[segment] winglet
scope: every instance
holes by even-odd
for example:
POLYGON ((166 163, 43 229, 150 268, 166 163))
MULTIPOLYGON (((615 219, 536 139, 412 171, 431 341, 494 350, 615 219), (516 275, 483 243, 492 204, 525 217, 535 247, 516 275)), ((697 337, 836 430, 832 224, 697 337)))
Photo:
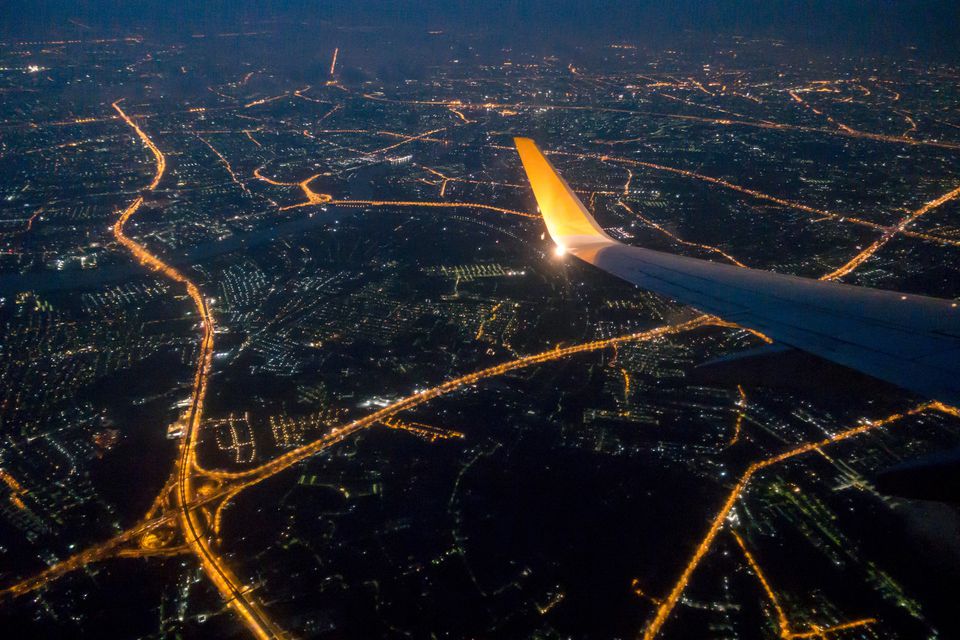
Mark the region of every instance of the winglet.
POLYGON ((604 245, 616 244, 615 240, 606 234, 591 215, 569 186, 543 154, 532 139, 517 136, 514 141, 543 218, 551 237, 561 251, 570 251, 576 255, 579 249, 595 250, 604 245))

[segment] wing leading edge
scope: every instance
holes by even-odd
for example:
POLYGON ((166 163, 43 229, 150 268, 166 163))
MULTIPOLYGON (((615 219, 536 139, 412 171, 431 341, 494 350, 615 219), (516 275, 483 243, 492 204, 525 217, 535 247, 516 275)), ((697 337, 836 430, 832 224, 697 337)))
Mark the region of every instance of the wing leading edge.
POLYGON ((515 143, 550 236, 561 250, 633 284, 765 334, 778 341, 939 401, 960 405, 960 308, 951 300, 905 294, 728 265, 626 245, 607 235, 532 140, 516 137, 515 143))

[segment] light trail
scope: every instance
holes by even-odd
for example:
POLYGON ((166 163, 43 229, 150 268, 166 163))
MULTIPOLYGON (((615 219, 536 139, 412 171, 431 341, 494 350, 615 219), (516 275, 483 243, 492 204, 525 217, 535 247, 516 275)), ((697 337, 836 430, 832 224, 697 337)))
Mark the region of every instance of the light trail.
POLYGON ((276 186, 299 186, 301 183, 293 182, 284 182, 278 181, 262 174, 263 167, 257 167, 253 173, 254 177, 269 184, 276 186))
POLYGON ((784 640, 793 640, 799 638, 818 637, 826 639, 829 634, 840 631, 876 623, 876 618, 867 618, 848 622, 828 627, 821 627, 811 624, 811 631, 805 632, 799 632, 793 631, 788 618, 769 582, 752 553, 750 552, 742 538, 733 528, 729 530, 736 541, 753 572, 761 584, 776 613, 780 637, 784 640))
POLYGON ((960 411, 937 401, 930 401, 918 405, 911 409, 901 413, 896 413, 880 420, 867 422, 857 427, 851 428, 824 439, 799 445, 784 452, 750 464, 735 485, 713 519, 704 537, 695 549, 693 554, 669 594, 657 609, 653 618, 642 631, 640 637, 644 640, 651 640, 657 636, 666 622, 683 593, 694 571, 710 549, 715 538, 735 504, 755 474, 763 469, 795 457, 894 423, 906 417, 933 410, 956 416, 960 415, 960 411))
POLYGON ((904 117, 905 120, 907 121, 908 127, 901 135, 905 137, 909 137, 917 131, 918 127, 916 122, 909 113, 902 111, 894 111, 904 117))
POLYGON ((634 594, 651 602, 656 605, 662 604, 660 600, 648 594, 641 588, 639 580, 637 578, 633 578, 631 582, 631 589, 634 594))
MULTIPOLYGON (((134 526, 102 542, 52 565, 33 576, 0 590, 0 601, 8 597, 17 597, 48 585, 63 576, 87 565, 120 556, 120 552, 125 549, 123 557, 133 557, 141 550, 150 551, 151 544, 149 536, 168 531, 176 527, 177 513, 175 509, 164 510, 163 500, 170 489, 174 487, 176 476, 171 476, 146 517, 134 526), (126 548, 127 543, 133 543, 132 547, 126 548)), ((217 499, 218 495, 199 497, 190 508, 199 508, 217 499)), ((150 553, 144 555, 156 555, 150 553)))
POLYGON ((778 205, 838 221, 845 221, 876 229, 886 229, 883 225, 858 218, 816 208, 790 200, 771 195, 718 178, 692 171, 653 163, 606 155, 594 156, 587 154, 578 154, 566 152, 547 152, 548 155, 571 155, 608 162, 622 163, 670 173, 698 180, 778 205))
MULTIPOLYGON (((287 210, 319 204, 326 204, 351 207, 415 207, 438 208, 469 208, 487 210, 532 219, 540 219, 538 215, 481 203, 463 202, 451 202, 441 201, 437 202, 421 201, 392 201, 370 200, 344 200, 334 199, 328 194, 313 194, 314 198, 312 200, 309 192, 307 202, 280 207, 280 210, 287 210)), ((318 176, 313 176, 308 182, 318 176)), ((297 185, 303 187, 303 182, 297 185)))
MULTIPOLYGON (((427 142, 446 145, 453 144, 448 140, 431 137, 432 132, 428 132, 415 136, 392 131, 382 130, 358 129, 321 129, 317 133, 332 134, 358 134, 373 135, 398 139, 405 143, 415 140, 419 142, 427 142)), ((348 147, 342 147, 362 155, 369 156, 384 150, 365 151, 348 147)), ((317 124, 328 116, 325 116, 317 120, 317 124)), ((335 111, 343 105, 336 105, 335 111)), ((446 128, 441 128, 436 131, 441 131, 446 128)))
MULTIPOLYGON (((23 155, 30 155, 55 150, 76 148, 82 145, 91 143, 91 140, 80 140, 78 141, 72 141, 51 146, 47 145, 30 149, 23 151, 23 155)), ((111 119, 116 119, 115 117, 111 117, 111 119)))
POLYGON ((715 95, 707 89, 701 82, 692 77, 688 77, 688 79, 693 86, 704 93, 709 96, 715 95))
POLYGON ((431 168, 423 166, 423 168, 427 171, 435 175, 440 178, 440 189, 438 195, 438 197, 444 198, 446 187, 450 180, 447 176, 431 168))
POLYGON ((724 126, 740 126, 758 128, 770 130, 793 131, 846 137, 911 146, 925 146, 953 150, 960 150, 960 143, 935 140, 928 140, 866 132, 840 127, 833 129, 796 125, 792 125, 763 121, 756 121, 711 118, 674 114, 650 113, 652 115, 674 119, 693 121, 724 126))
MULTIPOLYGON (((478 180, 452 176, 448 176, 436 170, 425 165, 417 165, 426 171, 434 175, 441 180, 441 193, 441 198, 448 182, 459 182, 469 184, 519 189, 525 189, 530 188, 526 185, 487 180, 478 180)), ((606 195, 614 195, 618 192, 611 191, 590 192, 606 195)), ((581 190, 574 192, 579 193, 587 193, 581 190)))
POLYGON ((822 280, 835 280, 848 274, 860 266, 897 235, 903 233, 909 225, 925 214, 960 196, 960 185, 954 189, 927 203, 901 220, 897 225, 887 228, 882 236, 842 266, 820 278, 822 280))
POLYGON ((145 548, 141 549, 121 549, 116 552, 115 558, 151 558, 158 557, 165 558, 176 557, 182 555, 186 555, 190 553, 189 547, 184 546, 166 547, 161 547, 154 549, 145 548))
POLYGON ((716 326, 740 330, 750 333, 762 341, 767 344, 772 344, 773 340, 768 336, 757 330, 739 325, 735 323, 724 320, 721 318, 714 318, 714 323, 716 326))
MULTIPOLYGON (((691 106, 716 112, 721 113, 739 118, 747 118, 747 116, 715 106, 702 104, 666 93, 658 92, 655 94, 660 97, 669 99, 691 106)), ((767 120, 758 121, 767 124, 777 124, 767 120)))
POLYGON ((811 631, 805 632, 792 632, 788 637, 789 639, 818 638, 822 640, 828 640, 828 634, 834 633, 850 629, 864 626, 876 623, 878 621, 873 618, 866 618, 836 625, 824 628, 811 624, 811 631))
POLYGON ((660 232, 672 240, 682 245, 696 248, 720 255, 728 261, 739 267, 745 267, 747 266, 729 254, 714 246, 687 241, 680 238, 654 221, 635 211, 622 201, 618 201, 618 204, 627 211, 641 220, 650 227, 660 232))
POLYGON ((307 101, 322 104, 331 104, 327 101, 317 99, 312 97, 305 94, 312 86, 308 85, 307 86, 293 91, 292 95, 307 101))
POLYGON ((271 178, 262 174, 262 167, 257 167, 253 173, 254 177, 262 181, 275 186, 298 187, 302 190, 307 199, 305 202, 293 205, 281 206, 275 201, 267 197, 264 198, 281 211, 297 208, 303 206, 319 205, 328 204, 332 198, 328 194, 318 193, 312 190, 309 185, 314 180, 319 177, 331 175, 328 173, 322 173, 314 174, 299 182, 282 182, 271 178))
POLYGON ((278 210, 283 211, 305 206, 320 205, 331 203, 332 198, 329 194, 317 193, 310 188, 309 184, 318 177, 330 175, 329 173, 315 174, 299 182, 282 182, 271 178, 262 174, 262 167, 257 167, 253 173, 254 177, 273 186, 298 187, 302 190, 307 199, 306 202, 293 205, 281 206, 271 199, 267 198, 273 205, 278 207, 278 210))
POLYGON ((877 86, 890 93, 893 102, 898 102, 901 98, 901 94, 894 89, 893 89, 884 85, 889 84, 893 84, 888 81, 877 80, 877 86))
POLYGON ((140 36, 126 36, 128 37, 85 40, 77 39, 49 41, 19 41, 14 43, 20 46, 61 46, 71 44, 94 44, 119 43, 132 43, 141 44, 144 39, 140 36))
POLYGON ((328 194, 314 192, 309 185, 312 181, 321 176, 330 174, 315 174, 297 184, 304 193, 307 198, 307 202, 298 204, 280 207, 280 211, 306 206, 327 204, 332 201, 332 197, 328 194))

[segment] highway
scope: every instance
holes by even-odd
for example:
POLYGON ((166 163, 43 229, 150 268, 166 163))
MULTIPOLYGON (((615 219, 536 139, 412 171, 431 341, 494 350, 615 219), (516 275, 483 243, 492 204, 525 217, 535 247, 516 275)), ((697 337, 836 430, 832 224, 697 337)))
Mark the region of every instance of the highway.
MULTIPOLYGON (((363 430, 379 423, 393 429, 406 430, 432 441, 463 437, 460 433, 397 420, 395 415, 486 379, 531 366, 633 342, 644 342, 708 326, 739 329, 735 325, 707 316, 698 316, 688 321, 636 333, 549 350, 509 361, 449 380, 434 387, 410 395, 364 417, 333 429, 320 438, 257 467, 242 471, 207 470, 200 467, 195 452, 210 362, 208 346, 212 350, 212 319, 204 302, 200 307, 209 322, 203 336, 205 354, 197 368, 191 407, 184 419, 186 427, 175 466, 175 474, 159 494, 146 518, 137 525, 100 544, 74 555, 38 574, 0 591, 0 596, 16 597, 42 587, 70 572, 92 563, 116 557, 144 557, 180 554, 187 550, 199 560, 204 571, 224 599, 257 638, 287 638, 287 634, 277 626, 210 546, 207 523, 214 536, 219 535, 223 513, 233 499, 244 490, 283 471, 363 430), (145 545, 148 534, 166 529, 175 525, 183 536, 186 548, 145 545), (208 507, 216 507, 212 517, 204 510, 208 507), (175 503, 168 504, 171 492, 175 503), (201 490, 198 484, 212 488, 201 490)), ((140 260, 161 270, 163 263, 144 250, 140 260)), ((143 198, 139 198, 125 210, 126 220, 139 208, 143 198)))
MULTIPOLYGON (((175 492, 180 530, 190 551, 197 557, 204 572, 230 608, 237 613, 256 638, 265 640, 287 636, 270 620, 236 577, 213 550, 207 538, 206 527, 196 509, 192 505, 196 497, 194 478, 195 451, 203 415, 204 403, 212 360, 215 328, 213 317, 201 292, 192 281, 125 233, 125 225, 143 204, 145 198, 141 195, 122 212, 113 227, 114 236, 141 264, 184 286, 201 321, 202 333, 200 352, 194 378, 191 402, 184 422, 179 454, 174 471, 177 479, 175 492)), ((121 108, 118 101, 112 105, 120 116, 134 131, 156 159, 156 172, 146 191, 155 190, 163 176, 166 166, 165 156, 146 134, 121 108)))

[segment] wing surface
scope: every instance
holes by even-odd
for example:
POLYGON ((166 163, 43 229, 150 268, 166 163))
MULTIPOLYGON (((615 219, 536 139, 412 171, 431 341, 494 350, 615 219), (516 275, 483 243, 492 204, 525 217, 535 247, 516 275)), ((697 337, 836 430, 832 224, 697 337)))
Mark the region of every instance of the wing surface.
POLYGON ((532 140, 516 137, 515 144, 550 235, 559 248, 592 265, 636 285, 765 334, 775 340, 889 382, 929 398, 960 405, 960 309, 955 301, 817 280, 718 263, 623 244, 607 235, 532 140))

